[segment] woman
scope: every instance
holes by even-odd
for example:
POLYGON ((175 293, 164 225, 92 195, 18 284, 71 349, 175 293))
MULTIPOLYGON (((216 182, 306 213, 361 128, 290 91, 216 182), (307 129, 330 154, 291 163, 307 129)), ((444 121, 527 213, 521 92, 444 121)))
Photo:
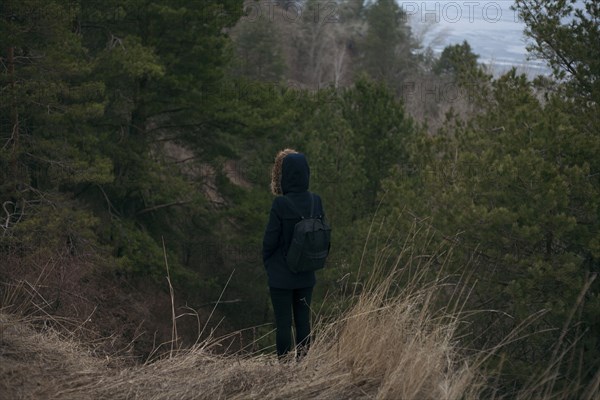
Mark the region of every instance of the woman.
POLYGON ((301 220, 301 216, 309 216, 311 212, 311 196, 313 196, 313 216, 323 216, 324 214, 320 196, 308 192, 310 172, 306 157, 292 149, 285 149, 277 154, 272 171, 271 191, 277 197, 273 201, 263 241, 263 260, 267 272, 271 298, 276 322, 276 345, 278 358, 282 359, 292 350, 291 327, 293 318, 296 336, 296 355, 297 359, 305 355, 310 344, 310 306, 313 288, 316 281, 314 271, 292 273, 286 265, 285 256, 290 246, 295 224, 301 220))

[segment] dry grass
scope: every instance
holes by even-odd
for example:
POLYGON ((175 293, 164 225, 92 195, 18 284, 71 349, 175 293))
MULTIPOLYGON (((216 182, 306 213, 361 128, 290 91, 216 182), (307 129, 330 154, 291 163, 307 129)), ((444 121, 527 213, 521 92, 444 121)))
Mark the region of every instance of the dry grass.
MULTIPOLYGON (((100 343, 87 342, 83 346, 73 339, 82 328, 65 319, 54 319, 49 314, 24 316, 29 308, 40 311, 46 302, 34 285, 21 284, 4 291, 3 304, 24 301, 20 306, 0 309, 0 393, 3 399, 268 399, 465 399, 494 398, 494 392, 482 364, 496 349, 477 352, 469 358, 462 353, 456 332, 463 314, 460 299, 467 297, 461 290, 469 286, 449 285, 440 278, 427 281, 424 277, 434 271, 441 277, 450 250, 434 255, 422 255, 410 244, 405 246, 392 264, 387 249, 381 249, 367 282, 351 296, 352 303, 345 312, 330 318, 317 318, 314 343, 308 355, 300 362, 278 363, 274 356, 260 355, 219 356, 213 350, 228 342, 228 338, 206 340, 187 350, 174 349, 155 361, 133 366, 118 357, 98 356, 94 350, 100 343), (455 299, 441 307, 437 296, 441 294, 455 299)), ((554 393, 557 366, 549 365, 545 376, 532 377, 531 385, 512 397, 520 399, 571 399, 572 392, 554 393)), ((578 397, 585 400, 600 399, 600 371, 578 397)), ((517 329, 504 342, 520 339, 517 329)), ((560 354, 556 361, 557 365, 566 355, 560 354)))
POLYGON ((108 373, 111 359, 102 359, 95 357, 75 342, 59 335, 56 330, 48 329, 43 334, 33 329, 29 321, 5 314, 0 314, 0 391, 3 399, 45 399, 58 398, 59 391, 70 386, 74 379, 83 379, 87 377, 91 379, 108 373))
POLYGON ((468 363, 456 354, 453 346, 454 320, 435 320, 427 310, 427 302, 436 287, 432 286, 422 291, 385 298, 385 291, 360 295, 357 304, 343 317, 334 323, 317 329, 317 340, 308 356, 300 362, 279 363, 271 356, 213 356, 210 348, 219 344, 217 340, 206 341, 195 348, 149 364, 125 369, 109 368, 108 361, 92 357, 69 341, 60 339, 53 333, 36 333, 25 325, 3 317, 3 346, 1 375, 3 391, 13 398, 35 398, 190 399, 207 398, 273 399, 286 398, 309 399, 371 398, 392 399, 449 399, 476 398, 480 387, 477 374, 469 368, 468 363))
POLYGON ((361 292, 355 295, 348 310, 327 323, 317 322, 314 330, 316 338, 308 355, 300 362, 279 363, 274 356, 254 355, 217 356, 212 350, 225 341, 216 339, 209 339, 188 350, 176 352, 154 362, 127 368, 114 365, 111 360, 94 357, 85 349, 51 331, 39 334, 22 321, 2 315, 2 348, 0 372, 0 389, 11 398, 112 399, 270 399, 464 399, 479 398, 485 387, 483 378, 477 370, 478 360, 468 360, 457 353, 455 332, 459 319, 434 307, 436 294, 446 289, 440 280, 426 285, 420 273, 401 287, 396 286, 410 268, 400 266, 408 256, 417 270, 426 271, 439 266, 434 264, 439 257, 414 257, 408 245, 389 269, 381 258, 361 292))
MULTIPOLYGON (((414 243, 426 243, 430 233, 415 230, 413 237, 407 239, 399 253, 392 251, 397 245, 376 249, 375 265, 370 265, 369 280, 353 290, 347 310, 329 318, 316 317, 313 344, 307 356, 299 362, 278 362, 274 355, 241 354, 225 356, 214 350, 227 343, 233 334, 221 339, 209 338, 186 350, 172 349, 162 357, 142 365, 129 366, 117 357, 95 356, 90 342, 84 346, 76 343, 71 336, 61 336, 52 329, 34 330, 30 321, 0 309, 0 393, 11 399, 318 399, 361 399, 426 400, 498 398, 482 365, 495 349, 473 352, 468 356, 460 350, 457 329, 462 322, 462 307, 468 296, 468 285, 451 284, 440 278, 451 255, 451 249, 442 249, 433 255, 425 255, 414 243)), ((547 375, 516 397, 522 399, 539 399, 552 375, 552 371, 547 375)), ((586 400, 593 400, 598 392, 599 375, 586 392, 586 400)), ((517 331, 505 341, 517 340, 517 331)), ((556 399, 571 398, 566 394, 556 399)))

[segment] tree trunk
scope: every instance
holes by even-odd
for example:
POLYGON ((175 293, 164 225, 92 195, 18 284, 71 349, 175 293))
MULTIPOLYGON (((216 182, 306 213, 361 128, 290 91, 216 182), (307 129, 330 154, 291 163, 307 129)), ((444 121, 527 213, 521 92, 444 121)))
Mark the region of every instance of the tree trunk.
POLYGON ((19 125, 19 116, 16 101, 15 82, 16 80, 14 74, 14 47, 8 47, 8 55, 7 59, 9 80, 12 94, 11 103, 11 127, 12 131, 10 140, 12 141, 11 165, 12 171, 12 178, 17 182, 18 168, 19 133, 20 128, 19 125))

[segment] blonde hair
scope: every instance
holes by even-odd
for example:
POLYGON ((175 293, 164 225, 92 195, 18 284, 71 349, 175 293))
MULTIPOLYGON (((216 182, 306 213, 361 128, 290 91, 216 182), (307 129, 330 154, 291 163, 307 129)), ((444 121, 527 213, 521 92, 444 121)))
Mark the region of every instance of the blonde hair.
POLYGON ((271 173, 271 192, 275 195, 282 195, 283 193, 281 185, 282 173, 282 166, 283 160, 287 155, 291 154, 295 154, 299 153, 295 150, 290 148, 285 148, 277 153, 274 162, 271 173))

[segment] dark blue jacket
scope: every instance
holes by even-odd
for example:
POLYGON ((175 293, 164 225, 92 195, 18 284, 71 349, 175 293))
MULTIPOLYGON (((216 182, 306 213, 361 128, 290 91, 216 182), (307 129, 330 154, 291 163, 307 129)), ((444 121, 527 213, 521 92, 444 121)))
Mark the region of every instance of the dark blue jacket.
MULTIPOLYGON (((294 210, 287 200, 282 196, 276 197, 272 204, 263 241, 263 260, 268 276, 269 287, 288 289, 292 289, 315 286, 316 281, 314 272, 292 273, 286 265, 285 257, 290 245, 295 224, 301 220, 298 210, 305 216, 310 216, 311 194, 308 190, 310 174, 309 166, 303 154, 295 153, 287 155, 283 160, 281 175, 281 187, 284 195, 292 201, 298 211, 294 210)), ((314 216, 324 215, 321 199, 318 195, 314 194, 314 216)))

